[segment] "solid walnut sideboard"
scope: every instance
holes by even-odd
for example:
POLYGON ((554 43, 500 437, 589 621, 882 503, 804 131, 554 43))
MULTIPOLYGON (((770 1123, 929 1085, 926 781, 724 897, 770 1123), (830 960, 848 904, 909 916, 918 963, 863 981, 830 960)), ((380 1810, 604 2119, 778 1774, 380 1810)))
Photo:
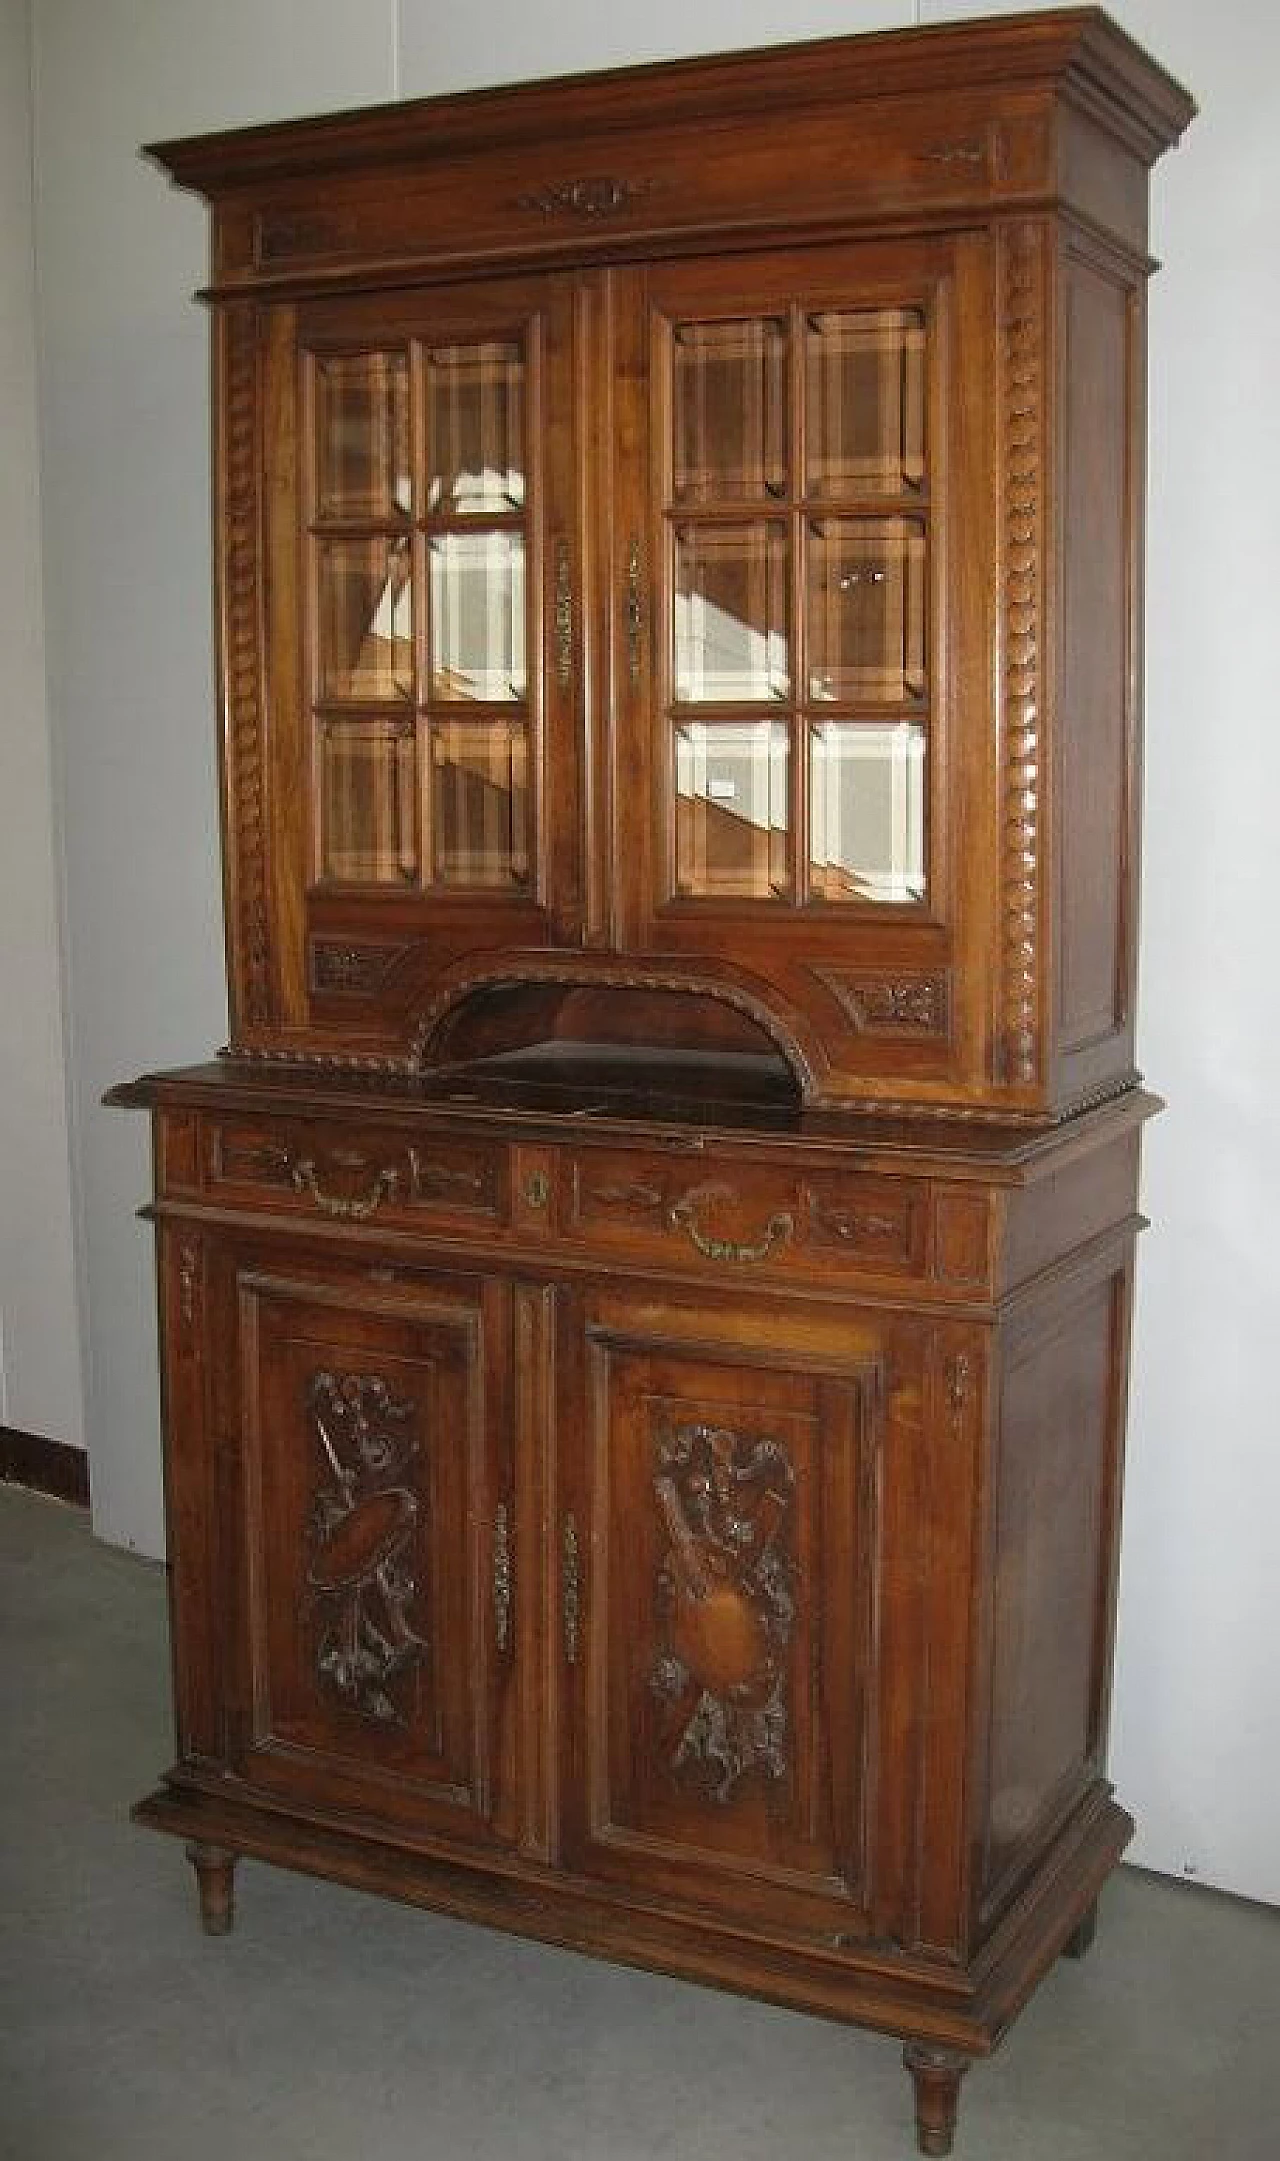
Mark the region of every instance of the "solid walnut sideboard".
POLYGON ((1102 14, 1089 8, 599 75, 207 137, 153 153, 212 204, 217 589, 231 1045, 216 1062, 116 1090, 153 1111, 177 1761, 137 1816, 188 1839, 207 1929, 227 1929, 241 1853, 901 2036, 923 2152, 949 2151, 962 2072, 995 2044, 1052 1960, 1088 1944, 1098 1892, 1132 1830, 1104 1775, 1140 1131, 1154 1105, 1133 1070, 1148 168, 1191 118, 1188 97, 1102 14))

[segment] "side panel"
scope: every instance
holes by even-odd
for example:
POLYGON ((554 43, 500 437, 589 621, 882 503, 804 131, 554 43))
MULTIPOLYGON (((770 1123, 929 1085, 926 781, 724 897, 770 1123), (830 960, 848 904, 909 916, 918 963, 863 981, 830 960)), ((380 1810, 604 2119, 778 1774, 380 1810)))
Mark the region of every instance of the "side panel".
POLYGON ((984 1927, 999 1914, 1088 1788, 1103 1775, 1127 1359, 1130 1277, 1127 1255, 1027 1301, 1005 1333, 1000 1369, 990 1500, 991 1575, 987 1588, 988 1709, 979 1918, 984 1927))
POLYGON ((1137 604, 1142 462, 1144 294, 1130 273, 1068 241, 1060 254, 1060 662, 1055 759, 1057 827, 1054 881, 1056 1093, 1064 1101, 1128 1073, 1132 1066, 1137 852, 1140 666, 1137 604))

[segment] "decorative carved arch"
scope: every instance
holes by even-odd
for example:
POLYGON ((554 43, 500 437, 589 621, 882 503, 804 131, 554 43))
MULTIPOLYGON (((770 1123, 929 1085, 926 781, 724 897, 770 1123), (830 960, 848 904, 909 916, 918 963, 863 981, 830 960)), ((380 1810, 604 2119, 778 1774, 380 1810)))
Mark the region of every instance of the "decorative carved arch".
POLYGON ((650 966, 641 959, 597 960, 592 957, 532 952, 492 956, 480 962, 466 961, 445 974, 428 1006, 413 1020, 406 1061, 410 1071, 421 1072, 431 1063, 432 1048, 463 1004, 481 992, 531 986, 664 992, 713 1000, 748 1018, 773 1043, 794 1074, 804 1100, 816 1097, 822 1053, 813 1031, 798 1014, 780 1015, 776 1002, 743 970, 711 972, 673 968, 667 960, 650 966))

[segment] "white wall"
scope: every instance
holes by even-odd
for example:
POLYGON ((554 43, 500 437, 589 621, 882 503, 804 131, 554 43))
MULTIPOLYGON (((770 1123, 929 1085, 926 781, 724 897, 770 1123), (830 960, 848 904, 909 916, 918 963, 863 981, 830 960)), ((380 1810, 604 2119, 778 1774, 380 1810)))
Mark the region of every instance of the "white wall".
MULTIPOLYGON (((1280 734, 1270 716, 1280 669, 1277 551, 1265 522, 1280 476, 1271 357, 1280 317, 1273 233, 1280 159, 1272 118, 1280 17, 1260 0, 1115 0, 1117 14, 1193 87, 1205 109, 1183 148, 1156 170, 1155 246, 1169 264, 1153 290, 1148 802, 1142 1039, 1146 1068, 1173 1106, 1150 1134, 1146 1203, 1158 1226, 1142 1249, 1114 1746, 1116 1781, 1143 1823, 1136 1859, 1280 1900, 1280 1734, 1269 1642, 1277 1617, 1271 1549, 1280 1507, 1280 1463, 1267 1348, 1280 1264, 1265 1227, 1280 1200, 1280 1132, 1267 1083, 1280 1040, 1263 871, 1280 791, 1280 734)), ((551 72, 973 12, 970 7, 863 0, 653 0, 634 18, 589 0, 495 0, 470 11, 440 0, 232 0, 35 0, 46 550, 53 708, 62 739, 83 1272, 92 1293, 90 1428, 100 1531, 153 1552, 161 1542, 149 1251, 128 1213, 147 1191, 142 1121, 97 1110, 99 1091, 124 1072, 204 1053, 223 1029, 207 606, 206 387, 203 327, 185 297, 202 273, 202 214, 134 160, 146 136, 551 72)))
POLYGON ((41 582, 34 269, 31 173, 29 0, 0 0, 0 449, 3 513, 0 517, 0 1034, 0 1422, 83 1447, 83 1411, 72 1227, 52 765, 46 698, 41 582))
POLYGON ((107 1539, 157 1554, 163 1545, 150 1239, 132 1219, 150 1180, 146 1120, 100 1107, 106 1087, 143 1069, 203 1057, 225 1038, 210 620, 207 322, 189 297, 207 272, 204 210, 137 157, 139 144, 159 137, 390 97, 392 0, 64 0, 35 0, 36 213, 50 698, 62 759, 70 999, 74 1022, 70 1080, 79 1137, 80 1262, 88 1323, 88 1418, 96 1530, 107 1539))
MULTIPOLYGON (((1280 1424, 1268 1351, 1280 1311, 1280 1249, 1268 1229, 1280 1205, 1280 982, 1271 951, 1280 759, 1275 687, 1280 683, 1280 551, 1274 519, 1280 452, 1274 357, 1280 318, 1275 226, 1280 206, 1280 134, 1275 125, 1280 12, 1261 0, 1112 0, 1112 12, 1192 90, 1202 109, 1181 147, 1155 169, 1152 250, 1166 264, 1152 286, 1147 621, 1147 772, 1140 1025, 1140 1060, 1170 1109, 1148 1132, 1143 1202, 1154 1226, 1140 1248, 1112 1759, 1118 1789, 1140 1818, 1135 1860, 1280 1903, 1280 1700, 1271 1647, 1280 1617, 1274 1547, 1280 1508, 1280 1424)), ((969 7, 924 0, 924 21, 965 14, 969 7)))

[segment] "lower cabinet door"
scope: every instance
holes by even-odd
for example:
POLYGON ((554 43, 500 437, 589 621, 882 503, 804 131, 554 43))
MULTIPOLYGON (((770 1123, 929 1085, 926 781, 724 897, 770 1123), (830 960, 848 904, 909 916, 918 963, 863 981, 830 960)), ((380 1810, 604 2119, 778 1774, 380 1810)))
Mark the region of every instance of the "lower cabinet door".
POLYGON ((243 1745, 236 1768, 249 1780, 317 1808, 452 1836, 502 1837, 513 1802, 506 1711, 514 1684, 510 1605, 509 1313, 504 1287, 444 1279, 400 1292, 359 1276, 328 1281, 283 1273, 266 1263, 236 1266, 231 1286, 239 1346, 239 1416, 244 1504, 243 1745))
POLYGON ((692 1306, 634 1293, 590 1296, 565 1322, 560 1361, 566 1387, 586 1410, 563 1419, 560 1627, 570 1698, 566 1856, 580 1871, 783 1928, 854 1940, 863 1936, 879 1546, 878 1475, 886 1401, 885 1347, 874 1327, 828 1313, 800 1320, 759 1305, 692 1306))

